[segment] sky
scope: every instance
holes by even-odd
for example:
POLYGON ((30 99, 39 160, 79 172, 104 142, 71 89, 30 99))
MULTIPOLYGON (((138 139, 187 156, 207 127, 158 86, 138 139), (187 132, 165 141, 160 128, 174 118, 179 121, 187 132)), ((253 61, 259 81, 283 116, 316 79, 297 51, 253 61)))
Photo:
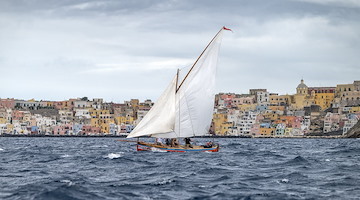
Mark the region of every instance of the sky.
POLYGON ((1 0, 0 8, 0 98, 7 98, 47 100, 62 100, 81 97, 102 98, 106 101, 121 102, 135 98, 142 100, 149 99, 156 100, 174 76, 178 68, 191 66, 207 44, 222 26, 230 27, 234 32, 225 32, 219 56, 216 92, 248 93, 251 88, 266 88, 270 92, 282 94, 294 94, 302 78, 309 87, 328 86, 334 87, 338 84, 346 84, 360 79, 360 1, 356 0, 177 0, 61 0, 1 0))

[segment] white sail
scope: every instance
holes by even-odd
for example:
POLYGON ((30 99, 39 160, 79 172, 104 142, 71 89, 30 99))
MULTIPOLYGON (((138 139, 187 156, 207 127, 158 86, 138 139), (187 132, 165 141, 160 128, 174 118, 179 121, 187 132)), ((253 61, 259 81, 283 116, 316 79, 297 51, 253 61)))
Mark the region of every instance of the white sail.
POLYGON ((222 38, 223 28, 219 32, 209 44, 190 70, 183 80, 174 79, 153 107, 130 134, 128 137, 137 137, 147 135, 154 137, 170 138, 200 136, 207 134, 210 128, 213 113, 215 92, 215 83, 216 69, 219 51, 222 38))
POLYGON ((176 98, 177 98, 176 114, 175 127, 175 131, 179 137, 184 137, 201 136, 207 134, 210 128, 211 122, 213 115, 215 91, 216 65, 217 66, 218 57, 222 36, 222 30, 210 44, 206 50, 196 63, 178 90, 176 98))
POLYGON ((175 97, 176 77, 175 77, 154 105, 145 116, 128 136, 128 138, 149 135, 159 133, 163 133, 170 132, 174 131, 175 109, 175 97))

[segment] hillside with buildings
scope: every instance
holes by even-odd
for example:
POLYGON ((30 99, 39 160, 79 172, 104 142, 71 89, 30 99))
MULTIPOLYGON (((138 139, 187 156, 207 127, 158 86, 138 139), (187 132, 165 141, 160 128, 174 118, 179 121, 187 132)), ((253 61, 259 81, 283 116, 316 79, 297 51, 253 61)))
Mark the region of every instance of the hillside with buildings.
MULTIPOLYGON (((209 133, 221 136, 268 137, 296 137, 345 135, 360 119, 360 81, 355 81, 350 84, 342 84, 332 87, 308 87, 302 79, 296 89, 296 93, 291 95, 281 95, 267 91, 267 89, 250 89, 248 94, 220 93, 216 95, 213 118, 209 133)), ((137 98, 121 103, 105 102, 100 98, 89 99, 84 97, 62 101, 23 100, 8 98, 0 99, 0 135, 74 135, 79 136, 102 135, 127 135, 145 115, 154 104, 151 100, 140 102, 137 98)))

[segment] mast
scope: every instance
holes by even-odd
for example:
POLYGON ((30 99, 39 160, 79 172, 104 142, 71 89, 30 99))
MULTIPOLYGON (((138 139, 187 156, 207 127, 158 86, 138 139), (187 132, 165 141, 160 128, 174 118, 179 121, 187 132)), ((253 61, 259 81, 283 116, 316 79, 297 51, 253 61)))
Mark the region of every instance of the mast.
POLYGON ((222 27, 218 32, 212 39, 205 48, 195 62, 192 66, 190 70, 188 72, 185 77, 180 84, 179 87, 176 87, 176 94, 180 88, 190 73, 193 69, 194 67, 197 63, 201 57, 208 48, 210 45, 218 35, 223 29, 226 30, 228 30, 224 27, 222 27))
MULTIPOLYGON (((179 73, 179 67, 177 70, 177 77, 176 81, 175 94, 176 95, 178 89, 178 85, 179 73)), ((180 97, 178 97, 174 100, 178 99, 179 107, 179 132, 177 136, 179 137, 180 135, 180 97)), ((176 106, 176 103, 175 104, 176 106)), ((175 132, 176 134, 176 131, 175 132)))
POLYGON ((179 68, 177 70, 177 74, 176 81, 175 94, 177 91, 178 86, 179 72, 179 68))

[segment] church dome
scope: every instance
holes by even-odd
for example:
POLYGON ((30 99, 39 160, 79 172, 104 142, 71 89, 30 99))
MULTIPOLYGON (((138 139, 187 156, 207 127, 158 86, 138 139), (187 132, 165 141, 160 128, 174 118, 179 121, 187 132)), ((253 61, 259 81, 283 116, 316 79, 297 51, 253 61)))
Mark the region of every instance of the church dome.
POLYGON ((304 84, 304 80, 302 79, 301 78, 301 82, 297 87, 297 89, 302 88, 308 88, 306 84, 304 84))

